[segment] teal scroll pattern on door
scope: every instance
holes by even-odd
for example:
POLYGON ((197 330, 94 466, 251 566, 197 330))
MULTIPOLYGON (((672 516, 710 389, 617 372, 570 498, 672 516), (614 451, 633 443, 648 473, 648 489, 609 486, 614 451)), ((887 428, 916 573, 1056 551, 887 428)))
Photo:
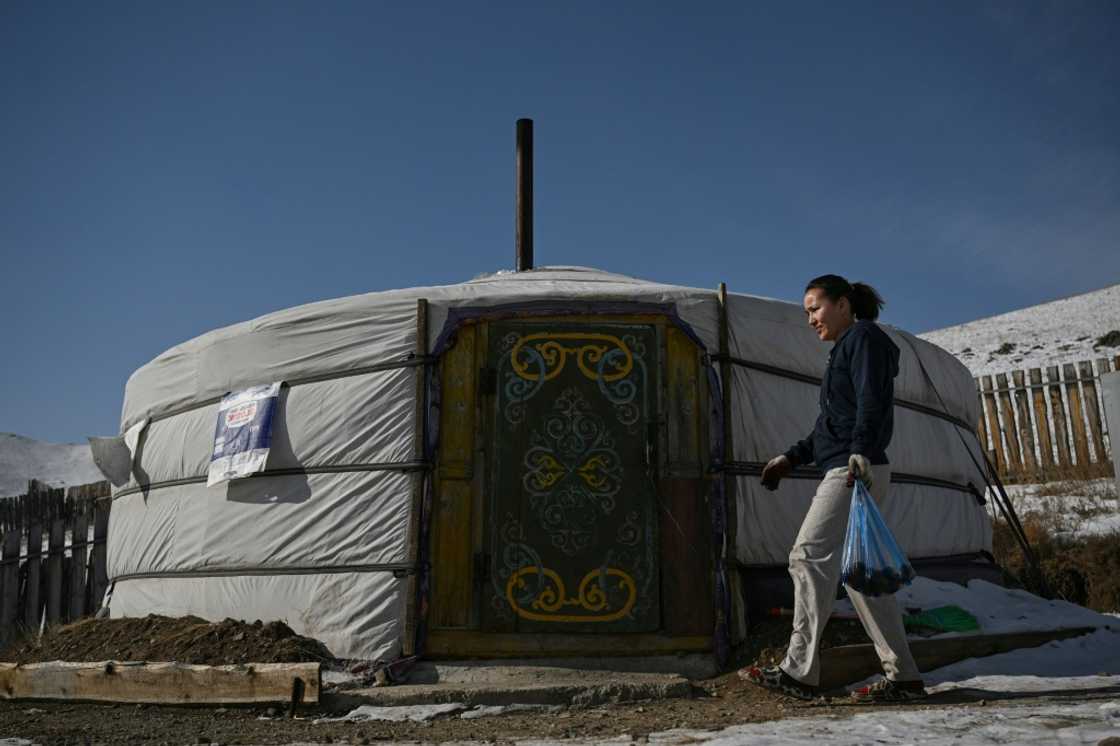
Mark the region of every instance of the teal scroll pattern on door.
POLYGON ((494 627, 536 632, 653 631, 659 627, 659 571, 653 440, 657 418, 657 336, 653 326, 600 324, 586 327, 509 321, 492 327, 490 357, 497 376, 494 403, 494 451, 489 510, 491 568, 488 613, 494 627))

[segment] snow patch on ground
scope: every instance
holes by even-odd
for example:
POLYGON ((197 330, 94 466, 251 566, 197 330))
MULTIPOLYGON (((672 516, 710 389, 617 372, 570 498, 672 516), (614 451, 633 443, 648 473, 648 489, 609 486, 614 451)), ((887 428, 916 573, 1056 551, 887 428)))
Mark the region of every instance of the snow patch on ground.
POLYGON ((515 712, 544 712, 553 713, 558 712, 562 709, 560 706, 531 704, 512 704, 508 705, 497 705, 491 706, 481 705, 460 714, 461 719, 473 719, 515 712))
MULTIPOLYGON (((833 717, 792 718, 762 723, 735 726, 716 732, 679 729, 649 735, 649 744, 691 744, 700 743, 725 746, 792 746, 811 742, 840 746, 864 746, 868 744, 922 744, 926 746, 945 746, 962 744, 1094 744, 1106 737, 1120 732, 1120 701, 1105 704, 961 707, 915 710, 882 709, 845 718, 833 717)), ((524 741, 519 744, 552 744, 556 741, 524 741)), ((568 740, 566 744, 593 743, 588 740, 568 740)))
POLYGON ((1067 690, 1081 690, 1120 686, 1120 629, 1102 629, 1080 637, 1050 642, 1038 647, 1018 650, 982 658, 971 658, 934 671, 923 676, 930 692, 965 688, 1001 692, 1037 692, 1067 690))
POLYGON ((341 717, 316 719, 314 723, 335 722, 359 722, 373 720, 400 722, 408 720, 416 722, 426 722, 439 717, 457 715, 463 719, 473 719, 498 715, 514 712, 543 712, 554 713, 561 710, 560 706, 533 704, 485 705, 471 706, 464 703, 444 703, 446 704, 386 706, 363 705, 341 717))
POLYGON ((104 477, 94 463, 89 444, 57 444, 44 442, 9 433, 0 433, 0 497, 16 496, 26 493, 28 480, 35 479, 54 487, 74 486, 104 481, 104 477))
POLYGON ((456 714, 468 709, 468 705, 461 703, 443 703, 394 706, 383 706, 363 705, 340 717, 316 719, 314 723, 333 722, 359 722, 373 720, 397 722, 409 721, 418 722, 425 722, 441 716, 456 714))
MULTIPOLYGON (((981 580, 970 580, 967 587, 956 583, 920 577, 894 594, 901 608, 929 609, 950 605, 959 606, 975 616, 980 626, 979 631, 943 633, 932 637, 1024 632, 1086 627, 1120 629, 1117 618, 1064 601, 1043 599, 1024 590, 1007 588, 981 580)), ((843 600, 836 604, 835 611, 842 614, 855 613, 849 601, 843 600)))
MULTIPOLYGON (((1020 520, 1032 515, 1055 534, 1070 538, 1120 533, 1120 501, 1117 497, 1115 479, 1099 479, 1094 480, 1006 486, 1006 492, 1020 520)), ((989 504, 994 505, 994 497, 989 489, 989 504)))
POLYGON ((1113 331, 1120 331, 1120 284, 1096 291, 946 328, 923 333, 918 336, 949 351, 966 365, 975 376, 1006 372, 1012 369, 1030 368, 1119 355, 1120 346, 1094 346, 1098 340, 1113 331))
MULTIPOLYGON (((1000 692, 1034 692, 1095 689, 1120 685, 1120 619, 1114 614, 1102 614, 1067 602, 1042 599, 1022 590, 1005 588, 980 580, 970 581, 967 588, 957 584, 920 578, 896 594, 901 606, 929 608, 955 604, 976 616, 981 628, 978 632, 944 633, 934 637, 950 637, 1091 627, 1096 630, 1089 634, 987 657, 968 659, 924 674, 923 678, 931 692, 965 688, 1000 692)), ((876 680, 876 676, 853 686, 862 686, 876 680)), ((851 606, 845 601, 838 604, 838 609, 851 606)))

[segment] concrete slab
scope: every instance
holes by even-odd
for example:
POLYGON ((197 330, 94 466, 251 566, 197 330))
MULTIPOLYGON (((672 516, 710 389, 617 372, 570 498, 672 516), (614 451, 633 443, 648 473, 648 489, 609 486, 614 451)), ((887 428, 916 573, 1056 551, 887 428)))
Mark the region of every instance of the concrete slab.
POLYGON ((692 696, 692 684, 677 673, 652 673, 578 669, 570 667, 532 665, 503 665, 439 665, 420 673, 421 677, 435 676, 437 680, 430 683, 406 683, 401 685, 355 689, 338 689, 321 693, 321 702, 331 710, 350 708, 365 704, 381 706, 456 703, 471 705, 541 704, 586 707, 617 702, 692 696))

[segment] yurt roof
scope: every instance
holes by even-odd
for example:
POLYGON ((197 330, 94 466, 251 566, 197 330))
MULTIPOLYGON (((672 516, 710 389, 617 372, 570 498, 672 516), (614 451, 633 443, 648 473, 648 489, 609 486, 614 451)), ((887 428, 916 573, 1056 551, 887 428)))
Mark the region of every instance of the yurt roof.
MULTIPOLYGON (((346 371, 407 358, 415 352, 416 304, 421 297, 429 300, 429 347, 435 342, 450 312, 462 308, 582 302, 597 304, 621 303, 671 307, 711 353, 718 349, 718 303, 716 290, 659 283, 587 267, 554 266, 525 271, 500 271, 455 284, 372 292, 291 307, 209 332, 171 348, 134 372, 127 383, 122 416, 122 431, 142 419, 196 405, 245 386, 346 371)), ((733 355, 810 376, 820 375, 827 348, 806 325, 800 304, 733 292, 729 299, 733 355)), ((971 422, 977 413, 971 378, 964 367, 949 354, 909 334, 887 327, 890 334, 906 337, 900 344, 905 358, 918 349, 952 415, 971 422)), ((905 367, 896 385, 900 394, 933 407, 942 406, 916 366, 905 367)))

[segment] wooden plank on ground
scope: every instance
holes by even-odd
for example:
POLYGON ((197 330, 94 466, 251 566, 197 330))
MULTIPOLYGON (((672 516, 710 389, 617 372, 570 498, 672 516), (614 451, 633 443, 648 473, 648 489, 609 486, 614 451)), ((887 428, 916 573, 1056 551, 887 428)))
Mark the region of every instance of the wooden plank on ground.
POLYGON ((1018 416, 1018 435, 1023 448, 1022 455, 1024 470, 1029 474, 1035 474, 1038 470, 1038 464, 1035 453, 1035 445, 1034 428, 1032 424, 1028 399, 1029 395, 1025 383, 1024 371, 1017 370, 1012 373, 1015 391, 1015 399, 1018 416))
MULTIPOLYGON (((988 656, 1024 648, 1038 647, 1051 641, 1078 637, 1096 631, 1092 626, 1047 631, 982 635, 966 635, 958 637, 918 640, 910 639, 910 648, 920 671, 927 672, 968 658, 988 656)), ((882 673, 881 663, 873 644, 836 646, 821 652, 821 688, 827 690, 843 686, 882 673)))
POLYGON ((1098 464, 1104 464, 1107 460, 1105 453, 1104 443, 1099 401, 1094 379, 1093 365, 1087 361, 1079 362, 1079 371, 1082 382, 1085 409, 1089 425, 1089 433, 1098 464))
POLYGON ((1063 468, 1069 467, 1072 462, 1068 436, 1067 419, 1062 400, 1060 383, 1059 370, 1057 366, 1047 366, 1047 372, 1048 390, 1055 430, 1054 435, 1059 466, 1063 468))
POLYGON ((1030 386, 1039 440, 1040 459, 1039 464, 1040 470, 1044 473, 1051 471, 1057 464, 1053 450, 1053 441, 1048 413, 1047 401, 1042 384, 1042 371, 1038 368, 1033 368, 1028 371, 1028 378, 1030 386))
POLYGON ((1003 431, 1007 441, 1008 473, 1021 473, 1023 469, 1018 434, 1008 380, 1006 374, 1000 374, 996 375, 996 380, 1003 424, 1003 431))
POLYGON ((1070 424, 1077 466, 1084 468, 1089 462, 1089 454, 1088 441, 1083 411, 1082 400, 1077 381, 1077 375, 1073 365, 1068 363, 1063 365, 1063 377, 1065 381, 1067 399, 1070 411, 1070 424))
POLYGON ((303 682, 303 704, 315 704, 319 702, 320 682, 320 663, 270 663, 210 666, 169 663, 100 662, 96 663, 57 662, 29 664, 0 663, 0 699, 45 699, 162 704, 231 704, 269 702, 290 702, 296 680, 303 682))

